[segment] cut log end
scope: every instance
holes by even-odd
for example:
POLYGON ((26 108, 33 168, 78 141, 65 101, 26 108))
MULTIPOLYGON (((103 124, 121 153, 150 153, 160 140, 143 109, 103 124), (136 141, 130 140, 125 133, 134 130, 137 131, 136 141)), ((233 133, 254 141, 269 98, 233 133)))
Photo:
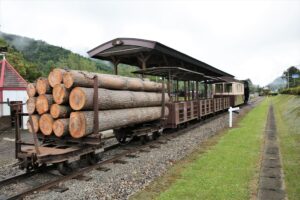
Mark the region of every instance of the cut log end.
POLYGON ((84 114, 83 114, 79 112, 72 112, 70 116, 70 120, 69 127, 70 135, 74 138, 80 138, 84 136, 85 134, 86 124, 86 120, 84 114))
POLYGON ((49 84, 48 79, 44 78, 40 78, 37 80, 36 89, 38 93, 38 94, 42 95, 43 94, 49 93, 51 92, 51 88, 49 84))
POLYGON ((27 100, 26 104, 27 106, 27 110, 28 114, 33 114, 36 110, 36 97, 31 97, 27 100))
POLYGON ((84 107, 86 100, 87 96, 86 98, 85 92, 79 87, 77 87, 73 89, 70 95, 69 100, 70 105, 72 109, 76 110, 80 110, 84 107))
POLYGON ((58 84, 54 86, 53 91, 53 98, 56 103, 59 104, 67 103, 69 99, 69 93, 63 84, 58 84))
POLYGON ((63 78, 63 82, 66 88, 71 88, 72 87, 74 82, 71 72, 66 72, 65 74, 64 72, 63 78))
POLYGON ((53 118, 59 118, 60 114, 60 112, 59 105, 57 104, 53 104, 52 106, 51 104, 50 113, 53 118))
POLYGON ((65 71, 65 70, 57 68, 53 69, 49 74, 48 79, 49 83, 51 86, 52 87, 56 86, 57 84, 61 84, 63 79, 63 75, 65 71))
POLYGON ((36 109, 37 111, 40 115, 45 113, 49 111, 50 107, 53 102, 53 98, 52 95, 41 95, 37 97, 36 102, 36 109))
POLYGON ((27 86, 26 90, 29 97, 33 97, 36 96, 37 93, 36 88, 36 84, 34 83, 29 83, 27 86))
POLYGON ((44 114, 40 117, 39 121, 39 125, 41 132, 45 135, 51 135, 53 131, 52 127, 53 125, 53 119, 51 115, 49 114, 44 114))
POLYGON ((53 130, 54 134, 58 137, 62 137, 63 135, 67 135, 68 133, 69 123, 69 119, 60 119, 56 120, 53 124, 53 130))
POLYGON ((34 131, 36 134, 39 130, 39 120, 40 116, 38 115, 32 115, 29 117, 31 117, 34 129, 32 127, 29 120, 27 122, 28 131, 31 133, 33 133, 33 131, 34 130, 34 131))
POLYGON ((53 104, 52 106, 51 104, 50 112, 51 116, 56 119, 57 118, 64 118, 69 117, 71 111, 70 107, 57 104, 53 104))

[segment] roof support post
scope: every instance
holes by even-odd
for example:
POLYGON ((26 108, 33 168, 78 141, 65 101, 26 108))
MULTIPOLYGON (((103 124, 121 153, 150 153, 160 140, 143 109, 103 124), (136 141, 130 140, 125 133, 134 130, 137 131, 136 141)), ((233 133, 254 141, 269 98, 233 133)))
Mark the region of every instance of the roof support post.
POLYGON ((112 57, 112 61, 114 62, 112 62, 114 66, 114 74, 117 75, 118 75, 118 64, 120 63, 120 59, 116 59, 115 57, 112 57))
POLYGON ((191 85, 192 89, 192 100, 194 100, 194 96, 195 92, 194 93, 195 87, 195 81, 190 82, 192 83, 192 87, 191 85))
POLYGON ((165 122, 165 84, 164 77, 162 77, 162 103, 161 118, 161 124, 165 122))
MULTIPOLYGON (((151 55, 150 54, 146 56, 143 56, 145 55, 141 53, 138 57, 137 55, 137 59, 141 62, 141 66, 142 70, 145 70, 147 67, 146 62, 147 64, 147 61, 150 57, 151 55)), ((142 74, 143 79, 144 78, 144 74, 142 74)))
POLYGON ((187 99, 187 94, 186 85, 186 81, 184 81, 184 101, 188 100, 187 99))
POLYGON ((171 102, 173 101, 171 95, 171 84, 172 80, 171 79, 171 74, 169 70, 168 75, 168 81, 167 88, 169 97, 171 102))
POLYGON ((180 81, 176 80, 176 101, 180 100, 179 99, 179 82, 180 81))
POLYGON ((188 81, 188 101, 190 101, 190 88, 191 90, 190 85, 190 81, 188 81))
POLYGON ((196 81, 196 100, 199 100, 199 83, 200 82, 196 81))
POLYGON ((208 98, 207 84, 207 82, 205 79, 204 84, 204 97, 207 98, 208 98))

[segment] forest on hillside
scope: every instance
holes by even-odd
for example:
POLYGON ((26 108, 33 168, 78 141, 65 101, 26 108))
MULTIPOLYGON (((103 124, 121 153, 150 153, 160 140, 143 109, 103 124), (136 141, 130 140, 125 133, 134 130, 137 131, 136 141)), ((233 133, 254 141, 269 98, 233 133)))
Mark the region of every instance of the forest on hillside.
MULTIPOLYGON (((108 73, 113 73, 113 69, 111 63, 104 61, 89 58, 82 56, 64 48, 52 45, 40 40, 36 40, 29 38, 0 32, 0 47, 8 47, 8 51, 6 54, 6 58, 17 70, 24 78, 30 82, 34 80, 40 76, 47 76, 52 69, 57 67, 89 71, 93 72, 108 73)), ((133 76, 132 72, 137 68, 131 66, 120 64, 119 69, 120 75, 133 76)))

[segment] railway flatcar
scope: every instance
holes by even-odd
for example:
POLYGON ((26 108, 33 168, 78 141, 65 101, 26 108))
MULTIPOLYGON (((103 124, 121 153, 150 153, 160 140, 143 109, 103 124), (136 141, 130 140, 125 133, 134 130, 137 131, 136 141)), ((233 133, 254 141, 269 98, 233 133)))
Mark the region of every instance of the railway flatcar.
MULTIPOLYGON (((133 73, 143 81, 146 77, 158 81, 162 86, 161 93, 160 116, 142 123, 136 123, 117 125, 113 126, 114 137, 122 144, 126 144, 134 138, 138 137, 144 142, 152 138, 156 138, 163 133, 165 129, 175 129, 183 126, 187 126, 189 122, 202 120, 226 110, 231 106, 237 106, 247 101, 244 94, 245 88, 245 84, 235 79, 233 75, 227 73, 160 43, 153 41, 131 38, 118 38, 107 42, 93 49, 88 52, 91 58, 106 60, 113 63, 115 75, 118 75, 118 64, 122 63, 140 68, 133 73)), ((57 165, 60 172, 64 174, 66 172, 68 163, 85 157, 92 163, 97 161, 96 154, 103 151, 103 142, 99 133, 98 111, 101 107, 99 104, 98 87, 101 87, 101 80, 89 80, 85 79, 85 83, 94 83, 94 95, 93 99, 94 109, 93 133, 82 138, 74 138, 70 137, 69 130, 65 130, 63 137, 48 136, 42 135, 38 132, 33 131, 33 143, 26 143, 22 142, 18 128, 16 128, 16 157, 20 163, 20 167, 29 170, 33 170, 41 166, 53 164, 57 165)), ((31 119, 31 127, 35 127, 33 125, 31 119)))

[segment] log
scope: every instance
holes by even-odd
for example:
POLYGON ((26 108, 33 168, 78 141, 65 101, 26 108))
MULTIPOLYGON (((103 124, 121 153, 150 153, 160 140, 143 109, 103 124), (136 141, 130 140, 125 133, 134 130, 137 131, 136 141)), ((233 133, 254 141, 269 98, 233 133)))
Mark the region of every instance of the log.
MULTIPOLYGON (((162 93, 144 92, 137 92, 121 90, 111 90, 99 88, 98 91, 98 98, 99 110, 119 109, 126 108, 146 107, 153 106, 157 106, 161 105, 162 99, 162 93)), ((93 99, 94 89, 90 88, 76 87, 71 92, 69 99, 69 103, 72 109, 77 110, 93 110, 93 99)), ((165 101, 168 102, 169 98, 167 92, 165 96, 165 101)))
POLYGON ((54 121, 53 126, 53 130, 54 134, 58 137, 63 137, 61 136, 68 135, 69 133, 69 119, 67 118, 65 119, 58 119, 54 121))
POLYGON ((54 86, 52 94, 53 94, 54 101, 58 104, 63 104, 68 103, 69 99, 69 90, 62 84, 58 84, 54 86))
POLYGON ((36 84, 37 83, 29 83, 27 86, 26 90, 29 97, 33 97, 37 95, 36 84))
POLYGON ((51 87, 55 87, 57 84, 61 84, 63 79, 63 75, 66 71, 64 69, 56 68, 54 69, 49 73, 48 78, 49 83, 51 87))
POLYGON ((53 96, 51 95, 47 95, 47 94, 45 95, 41 95, 37 97, 36 102, 36 109, 37 111, 40 115, 45 113, 49 111, 50 110, 50 106, 54 103, 53 96))
POLYGON ((59 118, 65 118, 69 117, 71 112, 71 108, 68 106, 61 105, 57 104, 52 104, 50 109, 50 113, 51 115, 54 119, 59 118))
POLYGON ((44 114, 40 117, 39 122, 39 127, 41 131, 43 134, 48 136, 52 134, 53 130, 53 128, 52 130, 54 120, 53 119, 51 115, 47 113, 45 114, 44 114))
POLYGON ((29 117, 31 117, 33 124, 34 130, 33 128, 32 130, 32 128, 30 123, 28 119, 27 124, 28 130, 30 133, 34 133, 33 132, 33 129, 34 131, 36 134, 39 130, 39 122, 40 116, 38 115, 32 115, 29 117))
MULTIPOLYGON (((99 131, 104 131, 104 130, 120 128, 120 127, 147 122, 159 119, 161 116, 161 107, 146 107, 142 108, 121 109, 115 110, 99 111, 99 131)), ((72 112, 70 116, 70 122, 69 127, 70 135, 75 138, 80 138, 93 133, 94 121, 94 111, 79 111, 77 112, 72 112)), ((168 110, 166 106, 166 117, 168 114, 168 110)))
POLYGON ((39 95, 46 94, 50 94, 51 92, 51 88, 47 78, 41 77, 39 78, 38 79, 36 85, 36 89, 39 95))
POLYGON ((35 113, 36 109, 36 101, 37 97, 29 97, 29 98, 26 103, 27 107, 27 111, 29 115, 30 113, 30 115, 34 113, 35 113))
POLYGON ((72 70, 63 74, 63 82, 66 88, 77 87, 77 86, 84 87, 93 87, 94 82, 92 78, 96 75, 97 77, 98 75, 98 87, 102 88, 111 89, 122 90, 145 91, 154 92, 161 91, 162 89, 162 84, 150 81, 143 81, 142 79, 136 78, 125 77, 116 75, 105 74, 91 73, 92 72, 77 71, 72 70))

